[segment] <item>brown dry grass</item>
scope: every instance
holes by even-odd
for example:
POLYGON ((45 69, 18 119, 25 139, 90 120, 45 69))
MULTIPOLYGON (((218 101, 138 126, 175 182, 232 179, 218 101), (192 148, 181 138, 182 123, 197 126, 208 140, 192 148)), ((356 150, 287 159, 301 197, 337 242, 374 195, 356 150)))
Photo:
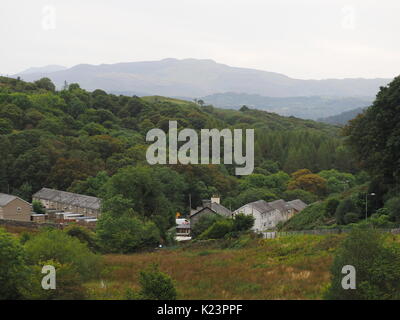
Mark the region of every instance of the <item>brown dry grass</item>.
POLYGON ((40 231, 37 229, 31 228, 19 226, 12 226, 4 224, 5 225, 0 225, 0 228, 2 228, 6 231, 17 236, 23 233, 30 233, 35 234, 33 233, 37 233, 40 231))
POLYGON ((125 290, 129 288, 138 288, 138 272, 153 263, 157 263, 162 271, 167 273, 174 279, 180 299, 315 299, 320 299, 322 294, 329 282, 329 269, 333 256, 333 252, 343 237, 338 235, 319 236, 303 235, 270 240, 255 240, 247 241, 245 246, 239 249, 219 249, 214 245, 208 247, 194 245, 173 250, 165 249, 156 252, 127 255, 105 255, 106 270, 100 286, 100 280, 88 284, 92 299, 123 299, 125 290))

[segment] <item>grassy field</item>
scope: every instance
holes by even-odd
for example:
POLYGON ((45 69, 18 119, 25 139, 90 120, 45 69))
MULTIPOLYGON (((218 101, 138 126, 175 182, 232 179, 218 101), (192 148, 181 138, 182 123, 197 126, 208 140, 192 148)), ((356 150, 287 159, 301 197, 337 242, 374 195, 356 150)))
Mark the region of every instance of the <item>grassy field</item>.
POLYGON ((178 291, 179 299, 321 299, 324 291, 329 283, 329 268, 333 258, 333 253, 342 239, 342 235, 315 236, 311 235, 300 235, 266 240, 245 238, 235 241, 218 241, 202 243, 196 243, 172 249, 161 249, 155 252, 126 255, 108 255, 104 257, 105 269, 102 278, 87 284, 91 299, 123 299, 127 288, 138 289, 138 272, 153 263, 157 263, 162 271, 170 275, 174 280, 178 291))

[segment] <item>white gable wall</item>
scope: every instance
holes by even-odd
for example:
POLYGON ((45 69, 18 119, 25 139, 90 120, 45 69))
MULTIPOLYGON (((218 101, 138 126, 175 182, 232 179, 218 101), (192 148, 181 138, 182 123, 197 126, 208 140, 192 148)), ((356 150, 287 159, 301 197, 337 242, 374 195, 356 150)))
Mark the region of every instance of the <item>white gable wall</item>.
POLYGON ((251 215, 255 218, 255 222, 253 228, 254 232, 261 232, 265 230, 274 228, 279 222, 288 220, 291 216, 288 214, 282 213, 277 209, 267 212, 261 213, 257 210, 251 205, 245 205, 235 211, 234 214, 242 213, 246 215, 251 215))

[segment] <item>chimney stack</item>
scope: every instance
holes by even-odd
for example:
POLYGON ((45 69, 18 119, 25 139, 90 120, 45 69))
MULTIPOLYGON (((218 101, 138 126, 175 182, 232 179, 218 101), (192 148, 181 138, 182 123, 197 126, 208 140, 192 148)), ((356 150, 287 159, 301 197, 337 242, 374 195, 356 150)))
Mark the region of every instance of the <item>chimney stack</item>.
POLYGON ((220 204, 220 196, 217 195, 213 195, 211 198, 211 203, 216 203, 220 204))

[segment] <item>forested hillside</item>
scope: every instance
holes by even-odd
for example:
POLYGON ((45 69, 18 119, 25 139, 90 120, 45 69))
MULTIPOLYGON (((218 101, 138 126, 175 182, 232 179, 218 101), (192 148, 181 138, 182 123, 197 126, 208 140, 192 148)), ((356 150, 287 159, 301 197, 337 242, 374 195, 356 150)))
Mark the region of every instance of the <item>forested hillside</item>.
MULTIPOLYGON (((219 93, 200 98, 202 100, 215 106, 225 108, 238 109, 244 105, 270 112, 274 112, 284 116, 293 116, 305 119, 310 119, 314 120, 338 115, 338 114, 359 108, 364 108, 371 104, 373 100, 373 94, 369 97, 346 97, 310 96, 282 97, 271 97, 254 94, 228 92, 226 93, 219 93)), ((327 123, 336 124, 332 122, 322 121, 327 123)))
POLYGON ((325 185, 308 187, 301 182, 293 182, 292 187, 287 184, 294 179, 290 174, 305 167, 315 173, 330 169, 355 173, 355 165, 348 150, 343 144, 338 127, 246 108, 239 110, 229 110, 161 97, 147 97, 143 98, 111 95, 99 90, 89 92, 80 88, 78 84, 65 84, 64 90, 56 91, 53 83, 48 78, 31 83, 4 77, 0 79, 0 146, 2 153, 0 160, 0 192, 13 193, 29 200, 32 194, 44 186, 53 188, 102 197, 107 211, 131 210, 141 219, 155 222, 162 233, 172 225, 177 211, 187 213, 190 193, 193 207, 216 192, 221 195, 223 204, 234 209, 247 202, 262 199, 268 200, 301 198, 309 204, 326 194, 325 185), (234 167, 226 165, 191 165, 149 166, 145 159, 146 144, 145 137, 148 130, 155 127, 168 131, 169 120, 177 120, 179 128, 255 128, 255 169, 252 175, 240 178, 233 175, 234 167))
POLYGON ((346 125, 350 120, 354 119, 357 115, 362 113, 365 108, 356 108, 339 114, 323 118, 319 118, 318 121, 335 125, 346 125))

